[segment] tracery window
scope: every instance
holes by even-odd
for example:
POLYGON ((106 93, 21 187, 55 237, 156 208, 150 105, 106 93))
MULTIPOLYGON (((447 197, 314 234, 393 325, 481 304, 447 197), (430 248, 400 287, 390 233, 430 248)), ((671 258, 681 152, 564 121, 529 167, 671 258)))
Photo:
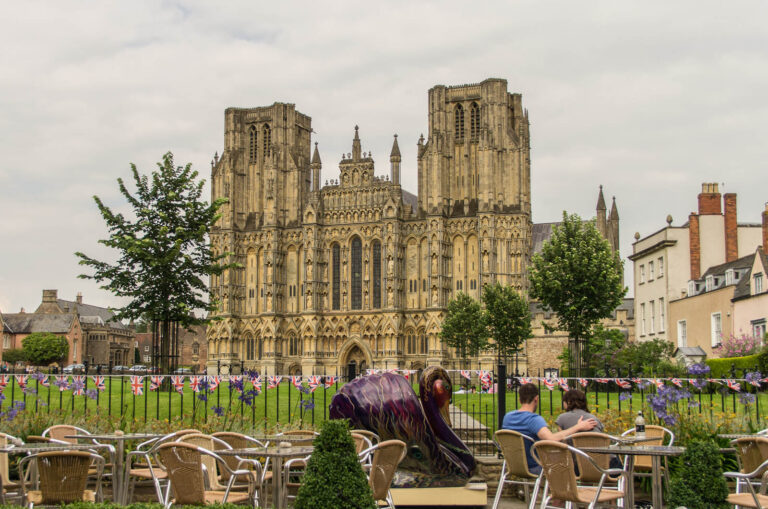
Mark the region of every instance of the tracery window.
POLYGON ((428 352, 428 347, 426 335, 422 332, 420 336, 420 353, 423 354, 427 354, 428 352))
POLYGON ((257 131, 256 126, 251 125, 249 132, 249 162, 255 162, 257 158, 257 131))
POLYGON ((476 141, 479 139, 480 125, 480 111, 477 103, 473 102, 470 108, 470 136, 472 141, 476 141))
POLYGON ((254 355, 254 351, 253 346, 254 346, 253 339, 249 337, 245 339, 246 345, 246 360, 253 360, 254 355))
POLYGON ((340 310, 340 247, 338 244, 334 244, 332 248, 332 309, 336 310, 340 310))
POLYGON ((462 141, 464 138, 464 110, 461 104, 457 104, 454 114, 455 118, 455 139, 458 141, 462 141))
POLYGON ((373 242, 372 249, 373 282, 372 287, 373 292, 372 303, 372 308, 381 308, 381 243, 377 240, 373 242))
POLYGON ((258 359, 261 360, 263 356, 263 339, 261 338, 259 338, 258 343, 258 359))
POLYGON ((360 237, 353 237, 351 244, 351 309, 361 309, 362 305, 362 247, 360 237))
POLYGON ((271 129, 269 124, 264 124, 263 131, 263 153, 265 158, 270 156, 271 138, 271 129))
POLYGON ((292 334, 289 337, 289 356, 296 356, 301 355, 300 340, 299 338, 292 334))

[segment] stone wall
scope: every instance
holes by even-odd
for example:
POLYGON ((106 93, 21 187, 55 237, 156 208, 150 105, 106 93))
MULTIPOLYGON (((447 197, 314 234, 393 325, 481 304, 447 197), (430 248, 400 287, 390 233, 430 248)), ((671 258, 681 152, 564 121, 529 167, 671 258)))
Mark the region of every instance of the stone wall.
POLYGON ((547 335, 537 335, 527 341, 527 371, 529 375, 536 376, 542 375, 545 368, 555 368, 560 369, 561 364, 557 357, 560 355, 569 342, 566 334, 557 332, 547 335))

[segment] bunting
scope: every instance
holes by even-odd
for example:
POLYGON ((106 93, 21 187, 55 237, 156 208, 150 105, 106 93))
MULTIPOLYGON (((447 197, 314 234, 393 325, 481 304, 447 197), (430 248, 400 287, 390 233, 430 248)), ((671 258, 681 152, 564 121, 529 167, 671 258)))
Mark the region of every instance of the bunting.
POLYGON ((197 376, 191 376, 189 377, 190 383, 190 387, 194 393, 199 393, 200 389, 201 377, 197 376))
POLYGON ((308 377, 308 383, 310 390, 311 393, 315 391, 322 383, 319 376, 315 375, 312 375, 308 377))
POLYGON ((670 381, 671 383, 680 388, 684 387, 682 381, 678 378, 671 378, 670 381))
POLYGON ((161 386, 164 379, 164 376, 160 375, 153 375, 151 376, 150 377, 150 388, 149 386, 150 391, 154 391, 158 390, 161 386))
POLYGON ((209 390, 212 391, 216 390, 219 386, 221 382, 221 377, 217 375, 215 376, 208 376, 207 379, 209 390))
POLYGON ((9 379, 8 375, 3 375, 0 375, 0 387, 5 388, 9 381, 9 379))
POLYGON ((294 375, 289 377, 291 382, 295 388, 299 389, 301 388, 302 378, 300 375, 294 375))
POLYGON ((182 394, 184 389, 184 381, 185 377, 182 375, 171 375, 171 382, 175 389, 179 394, 182 394))
POLYGON ((615 382, 620 388, 625 389, 631 389, 632 386, 631 383, 625 380, 617 378, 616 380, 615 378, 615 382))
POLYGON ((547 388, 551 391, 555 388, 556 384, 554 379, 545 378, 541 379, 541 380, 547 388))
POLYGON ((256 376, 251 376, 251 382, 253 386, 253 389, 257 391, 260 394, 262 390, 262 379, 260 375, 254 375, 256 376))
POLYGON ((54 385, 58 386, 59 387, 59 391, 62 392, 66 390, 68 386, 68 378, 66 375, 62 376, 60 375, 56 375, 54 385))
POLYGON ((337 382, 338 378, 337 376, 326 376, 325 379, 325 389, 330 388, 337 382))
POLYGON ((19 387, 23 389, 26 388, 28 382, 29 376, 30 375, 22 374, 20 375, 14 375, 14 376, 19 387))
POLYGON ((579 384, 583 387, 587 387, 588 383, 589 383, 587 379, 583 378, 578 378, 578 380, 579 384))
POLYGON ((283 376, 277 375, 273 376, 267 376, 267 380, 268 384, 267 388, 269 389, 273 389, 278 387, 281 382, 283 376))
POLYGON ((465 378, 470 381, 471 381, 471 372, 468 370, 460 370, 460 372, 461 376, 465 378))
POLYGON ((230 375, 229 378, 229 383, 230 391, 232 388, 234 384, 234 388, 241 392, 244 387, 244 384, 242 383, 243 379, 244 378, 240 375, 230 375))
POLYGON ((106 389, 105 384, 105 376, 101 375, 95 375, 91 377, 91 378, 94 383, 95 387, 98 391, 102 391, 106 389))
POLYGON ((560 388, 567 392, 570 388, 568 384, 568 380, 565 378, 560 378, 558 381, 560 388))
POLYGON ((649 379, 650 382, 656 385, 657 389, 662 389, 660 388, 664 387, 664 381, 659 379, 649 379))
POLYGON ((728 388, 737 392, 741 390, 741 387, 740 383, 739 383, 734 380, 730 379, 726 379, 725 381, 728 388))
POLYGON ((130 378, 130 383, 132 392, 134 396, 138 396, 143 395, 144 387, 143 381, 144 377, 136 375, 132 375, 130 378))
POLYGON ((50 380, 48 375, 41 375, 38 379, 40 384, 44 387, 50 387, 50 380))
POLYGON ((71 378, 73 379, 71 386, 72 391, 74 395, 85 395, 85 375, 75 375, 71 378))

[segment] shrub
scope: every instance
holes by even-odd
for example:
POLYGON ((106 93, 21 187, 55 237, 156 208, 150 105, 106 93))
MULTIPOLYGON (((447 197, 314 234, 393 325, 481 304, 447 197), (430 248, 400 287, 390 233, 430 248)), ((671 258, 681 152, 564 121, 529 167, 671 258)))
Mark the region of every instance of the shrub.
POLYGON ((359 461, 353 440, 350 435, 347 420, 330 420, 323 423, 320 434, 314 441, 314 450, 307 467, 295 504, 295 509, 375 509, 376 505, 365 474, 359 461))
POLYGON ((35 365, 46 365, 50 363, 59 361, 67 357, 69 351, 69 347, 66 338, 50 333, 35 332, 22 339, 23 349, 27 361, 35 365))
POLYGON ((710 378, 731 378, 731 366, 734 365, 736 370, 736 377, 741 378, 744 370, 751 371, 760 364, 760 355, 748 355, 750 356, 712 359, 708 359, 704 362, 711 368, 710 378))
POLYGON ((681 458, 681 467, 672 478, 670 485, 669 507, 707 508, 716 509, 721 508, 725 509, 731 507, 725 500, 728 494, 727 484, 723 476, 722 462, 718 447, 711 442, 691 442, 681 458))
POLYGON ((757 353, 762 345, 762 338, 742 333, 739 337, 732 334, 727 338, 724 338, 720 345, 712 350, 722 358, 740 357, 752 355, 757 353))
POLYGON ((22 348, 16 348, 14 349, 10 349, 3 351, 3 361, 8 362, 11 366, 18 362, 27 361, 26 356, 22 348))

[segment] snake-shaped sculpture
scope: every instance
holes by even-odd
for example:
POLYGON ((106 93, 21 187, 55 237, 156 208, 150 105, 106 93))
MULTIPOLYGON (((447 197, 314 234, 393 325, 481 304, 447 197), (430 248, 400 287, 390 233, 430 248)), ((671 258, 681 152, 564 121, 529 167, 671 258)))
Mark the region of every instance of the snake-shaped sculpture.
POLYGON ((475 461, 470 451, 450 427, 449 407, 452 390, 452 384, 446 371, 439 367, 429 367, 423 373, 419 383, 419 396, 417 397, 410 384, 403 376, 391 373, 376 374, 359 378, 343 386, 333 398, 330 407, 329 416, 333 419, 349 419, 352 428, 365 429, 375 432, 382 440, 397 439, 407 443, 407 455, 400 464, 397 477, 394 484, 403 487, 450 486, 464 486, 475 468, 475 461))

